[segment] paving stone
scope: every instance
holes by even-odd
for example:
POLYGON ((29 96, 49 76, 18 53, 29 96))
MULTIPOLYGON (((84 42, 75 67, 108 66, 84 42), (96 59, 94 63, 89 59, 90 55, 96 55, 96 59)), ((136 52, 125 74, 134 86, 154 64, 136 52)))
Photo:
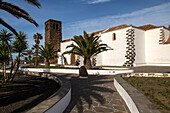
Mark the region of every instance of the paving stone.
POLYGON ((64 78, 70 79, 72 90, 72 97, 71 101, 69 105, 66 109, 64 113, 94 113, 98 112, 107 113, 127 113, 126 110, 127 112, 125 105, 120 101, 121 99, 118 93, 117 93, 113 84, 113 76, 102 75, 98 76, 94 75, 89 75, 89 78, 87 79, 83 79, 83 80, 78 78, 77 75, 68 75, 71 77, 65 76, 63 73, 62 77, 66 77, 64 78))
POLYGON ((97 112, 102 112, 106 113, 110 112, 114 112, 113 109, 109 108, 101 107, 96 107, 93 109, 97 112))
POLYGON ((124 107, 122 106, 114 106, 115 109, 121 111, 126 111, 124 107))
POLYGON ((88 110, 86 110, 82 113, 96 113, 96 112, 88 110))

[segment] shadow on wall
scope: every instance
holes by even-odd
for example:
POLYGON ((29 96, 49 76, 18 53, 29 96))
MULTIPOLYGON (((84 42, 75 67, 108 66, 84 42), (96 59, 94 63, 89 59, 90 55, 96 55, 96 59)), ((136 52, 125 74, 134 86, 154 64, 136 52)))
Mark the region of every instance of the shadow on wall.
POLYGON ((84 113, 82 112, 86 109, 84 108, 91 108, 92 104, 99 103, 102 105, 106 102, 106 101, 103 95, 100 94, 103 93, 114 93, 114 90, 110 88, 106 88, 106 86, 103 85, 112 82, 110 83, 113 83, 113 80, 108 79, 106 76, 99 76, 101 77, 94 75, 90 75, 88 79, 79 79, 78 77, 67 75, 63 75, 61 76, 67 79, 70 79, 72 90, 72 99, 70 104, 66 109, 64 113, 69 113, 74 109, 76 108, 78 112, 79 113, 84 113), (102 85, 100 84, 104 84, 102 85))

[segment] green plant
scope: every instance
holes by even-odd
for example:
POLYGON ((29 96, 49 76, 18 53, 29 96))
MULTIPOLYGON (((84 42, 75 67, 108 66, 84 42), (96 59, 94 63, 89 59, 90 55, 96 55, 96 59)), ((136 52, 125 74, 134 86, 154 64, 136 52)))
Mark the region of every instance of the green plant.
POLYGON ((48 66, 50 65, 50 59, 54 59, 53 58, 57 57, 57 51, 54 50, 54 46, 50 44, 46 44, 44 48, 41 44, 40 51, 41 56, 45 58, 45 65, 48 66))
MULTIPOLYGON (((35 26, 39 26, 38 25, 29 15, 26 11, 22 9, 17 6, 7 2, 5 2, 2 0, 0 0, 0 9, 5 11, 11 14, 17 18, 20 19, 18 18, 22 18, 30 22, 31 24, 32 22, 35 26)), ((0 24, 1 24, 7 28, 12 32, 18 37, 19 36, 15 29, 12 27, 6 22, 1 18, 0 19, 0 24)), ((24 0, 26 1, 38 7, 39 8, 40 6, 40 2, 39 4, 38 0, 24 0)))
POLYGON ((0 61, 3 65, 3 72, 2 81, 5 82, 6 82, 8 78, 6 74, 6 64, 9 60, 9 54, 8 49, 6 44, 2 42, 1 44, 0 42, 0 61))
POLYGON ((109 50, 114 50, 111 48, 107 46, 109 45, 105 44, 100 44, 100 36, 96 35, 93 33, 90 35, 88 35, 84 30, 84 35, 82 36, 74 36, 73 42, 76 44, 73 44, 69 45, 65 48, 73 48, 69 51, 65 51, 63 54, 63 55, 65 54, 69 54, 71 53, 76 54, 83 57, 84 59, 84 64, 87 69, 90 69, 92 67, 91 62, 91 57, 94 56, 95 56, 102 52, 109 50))
POLYGON ((17 60, 16 58, 17 62, 17 65, 16 70, 12 77, 11 81, 13 81, 14 78, 18 70, 20 63, 20 61, 21 53, 25 52, 25 51, 28 47, 28 45, 26 39, 26 34, 23 32, 19 31, 19 36, 17 37, 15 37, 15 39, 13 43, 13 52, 18 53, 17 60))
POLYGON ((42 34, 38 33, 37 33, 33 35, 34 40, 35 38, 35 43, 36 43, 33 47, 34 50, 35 48, 35 66, 39 65, 38 64, 38 60, 39 46, 40 40, 43 39, 42 34))

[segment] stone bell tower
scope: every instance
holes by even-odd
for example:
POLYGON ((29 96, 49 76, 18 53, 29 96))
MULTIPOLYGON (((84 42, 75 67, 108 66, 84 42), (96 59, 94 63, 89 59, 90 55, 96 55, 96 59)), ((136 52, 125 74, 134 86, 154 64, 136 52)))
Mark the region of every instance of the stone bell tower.
MULTIPOLYGON (((60 21, 58 21, 54 19, 50 19, 46 21, 45 24, 45 44, 48 44, 46 43, 53 45, 55 50, 60 52, 61 48, 60 49, 60 44, 62 40, 62 22, 60 21)), ((57 60, 58 62, 57 58, 53 60, 52 59, 51 63, 58 63, 57 60)))

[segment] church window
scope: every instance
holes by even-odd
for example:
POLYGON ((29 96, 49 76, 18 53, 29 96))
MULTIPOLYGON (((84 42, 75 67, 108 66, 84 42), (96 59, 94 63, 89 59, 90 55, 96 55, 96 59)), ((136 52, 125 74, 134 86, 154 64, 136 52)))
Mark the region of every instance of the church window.
POLYGON ((56 30, 58 30, 58 24, 56 24, 56 30))
POLYGON ((112 39, 113 41, 116 40, 116 34, 114 32, 112 35, 112 39))
POLYGON ((53 29, 55 29, 55 23, 53 23, 53 29))

